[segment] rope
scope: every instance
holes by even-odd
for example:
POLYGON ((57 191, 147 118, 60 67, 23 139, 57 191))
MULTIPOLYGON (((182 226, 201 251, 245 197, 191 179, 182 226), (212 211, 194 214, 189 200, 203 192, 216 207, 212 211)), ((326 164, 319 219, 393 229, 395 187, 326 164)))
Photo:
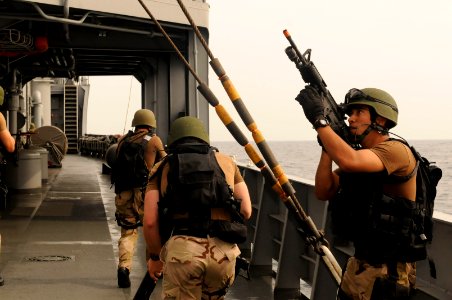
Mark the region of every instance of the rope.
POLYGON ((151 18, 154 23, 159 29, 174 49, 179 57, 183 62, 190 72, 194 77, 198 83, 201 83, 202 81, 182 54, 169 36, 160 24, 152 14, 143 2, 142 0, 138 0, 147 13, 151 18))
POLYGON ((127 118, 128 114, 131 100, 131 95, 132 85, 133 77, 131 76, 130 86, 129 91, 129 96, 128 103, 126 111, 124 127, 123 132, 124 135, 126 130, 127 118))

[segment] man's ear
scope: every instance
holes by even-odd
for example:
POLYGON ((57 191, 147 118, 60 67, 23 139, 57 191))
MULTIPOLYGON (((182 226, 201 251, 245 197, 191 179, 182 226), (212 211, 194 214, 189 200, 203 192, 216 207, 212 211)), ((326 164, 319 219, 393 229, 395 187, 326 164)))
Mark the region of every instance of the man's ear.
POLYGON ((385 128, 386 128, 386 125, 387 119, 377 115, 376 120, 375 122, 379 125, 385 128))

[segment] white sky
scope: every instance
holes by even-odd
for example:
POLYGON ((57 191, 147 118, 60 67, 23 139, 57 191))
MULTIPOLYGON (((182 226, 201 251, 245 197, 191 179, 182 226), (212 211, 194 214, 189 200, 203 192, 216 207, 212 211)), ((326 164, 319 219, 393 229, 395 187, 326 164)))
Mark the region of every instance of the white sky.
POLYGON ((141 92, 140 83, 134 78, 130 76, 114 76, 104 77, 93 76, 88 78, 90 85, 87 124, 87 134, 124 134, 131 128, 131 124, 135 111, 141 108, 141 92))
MULTIPOLYGON (((210 6, 210 49, 222 64, 266 140, 315 140, 315 132, 305 118, 302 109, 294 99, 304 84, 296 67, 287 57, 284 50, 289 44, 282 32, 287 28, 302 53, 308 48, 312 49, 311 58, 319 70, 335 100, 340 104, 349 88, 376 87, 388 91, 396 100, 399 107, 399 125, 392 130, 408 139, 452 139, 452 134, 446 123, 452 112, 452 89, 450 85, 452 65, 452 2, 448 0, 421 1, 417 0, 380 1, 356 0, 335 1, 331 0, 319 1, 286 0, 282 1, 256 0, 209 0, 210 6)), ((212 70, 209 84, 212 90, 250 140, 252 135, 243 124, 216 76, 212 70)), ((212 109, 210 129, 211 140, 234 140, 212 109)), ((115 89, 114 97, 118 96, 121 90, 126 93, 121 98, 129 98, 130 79, 123 78, 124 89, 115 89)), ((91 99, 95 99, 98 88, 90 77, 91 89, 91 99)), ((124 118, 118 123, 121 133, 124 126, 124 118)), ((126 108, 118 108, 119 114, 125 115, 126 108)), ((107 129, 112 129, 112 123, 107 121, 107 129)), ((129 108, 132 114, 139 107, 129 108)), ((89 102, 93 111, 96 104, 89 102)), ((130 118, 126 128, 130 128, 130 118)), ((110 81, 109 90, 113 86, 110 81)))

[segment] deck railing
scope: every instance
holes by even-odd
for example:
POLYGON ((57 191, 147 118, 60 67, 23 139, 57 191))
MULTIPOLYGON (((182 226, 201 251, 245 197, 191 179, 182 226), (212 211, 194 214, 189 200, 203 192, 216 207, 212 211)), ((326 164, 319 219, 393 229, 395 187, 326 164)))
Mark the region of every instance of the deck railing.
MULTIPOLYGON (((298 297, 304 295, 312 300, 321 299, 334 299, 337 288, 329 272, 317 254, 306 244, 299 233, 298 224, 277 195, 265 181, 260 172, 255 168, 239 165, 241 171, 250 191, 253 209, 253 214, 248 223, 249 237, 247 241, 239 246, 244 256, 250 258, 251 272, 252 276, 270 275, 274 277, 274 299, 285 299, 298 297)), ((434 230, 434 240, 429 249, 429 255, 435 261, 437 275, 437 279, 433 279, 430 275, 430 269, 427 261, 417 262, 417 280, 418 292, 414 299, 452 299, 452 234, 452 222, 436 219, 434 230)), ((319 230, 325 230, 326 238, 330 243, 332 251, 340 265, 344 266, 347 259, 353 252, 353 248, 350 244, 339 243, 333 240, 328 224, 327 202, 319 201, 314 194, 313 181, 294 177, 289 177, 303 208, 307 215, 311 217, 319 230)))

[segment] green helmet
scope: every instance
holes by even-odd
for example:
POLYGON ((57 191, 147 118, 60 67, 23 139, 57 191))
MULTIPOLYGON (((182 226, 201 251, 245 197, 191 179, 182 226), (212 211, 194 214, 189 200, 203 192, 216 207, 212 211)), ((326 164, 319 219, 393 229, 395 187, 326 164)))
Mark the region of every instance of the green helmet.
POLYGON ((136 111, 134 115, 134 117, 132 121, 132 127, 135 127, 140 125, 144 125, 156 128, 156 119, 154 114, 151 110, 145 109, 141 109, 137 111, 136 111))
POLYGON ((4 90, 0 85, 0 106, 3 105, 4 101, 4 90))
POLYGON ((358 89, 352 88, 347 94, 345 98, 345 107, 347 111, 350 105, 356 105, 358 104, 371 106, 375 110, 376 114, 389 120, 385 126, 389 129, 397 125, 398 113, 398 108, 396 103, 393 97, 388 93, 380 89, 374 88, 370 88, 358 89))
POLYGON ((210 145, 209 137, 204 125, 202 121, 197 118, 189 116, 185 116, 187 117, 182 117, 175 120, 171 125, 170 130, 168 136, 168 146, 171 146, 175 142, 182 138, 189 137, 194 137, 200 139, 210 145))

